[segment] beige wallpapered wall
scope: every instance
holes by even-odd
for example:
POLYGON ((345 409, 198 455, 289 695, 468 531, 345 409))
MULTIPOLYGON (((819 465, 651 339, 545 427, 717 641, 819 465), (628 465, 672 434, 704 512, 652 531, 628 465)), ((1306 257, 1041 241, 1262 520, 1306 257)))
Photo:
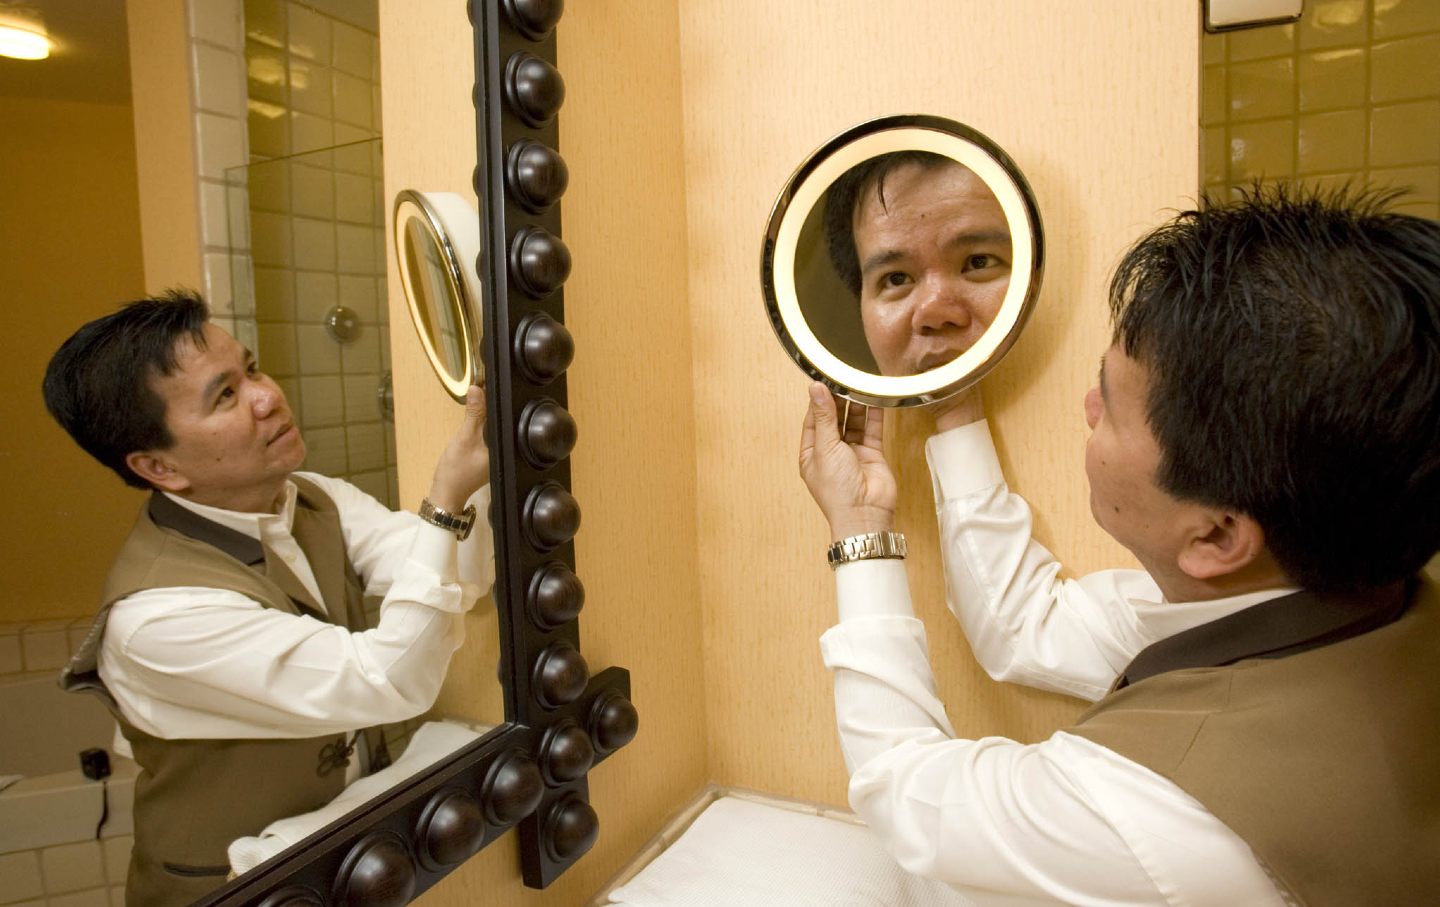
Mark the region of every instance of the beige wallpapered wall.
MULTIPOLYGON (((424 904, 581 904, 708 780, 759 788, 775 794, 843 803, 845 780, 816 638, 833 621, 833 589, 822 559, 827 531, 798 479, 795 462, 805 383, 769 332, 758 289, 759 237, 772 199, 796 163, 823 139, 862 119, 895 112, 929 112, 968 122, 1007 148, 1034 185, 1048 232, 1046 284, 1032 327, 986 387, 987 403, 1013 485, 1036 501, 1036 533, 1078 571, 1129 562, 1090 522, 1081 462, 1085 433, 1079 402, 1107 342, 1104 282, 1122 247, 1195 194, 1198 168, 1199 19, 1192 5, 1115 0, 1102 18, 1081 5, 1025 0, 1004 4, 951 0, 915 3, 680 0, 676 3, 593 0, 569 4, 560 28, 559 63, 569 89, 560 129, 572 183, 564 202, 564 235, 576 258, 565 307, 579 349, 568 387, 581 438, 573 460, 574 488, 584 511, 576 562, 587 587, 581 646, 593 670, 615 663, 630 668, 642 727, 637 741, 591 773, 591 795, 602 822, 599 843, 578 865, 544 893, 521 887, 513 835, 482 852, 425 896, 424 904)), ((387 197, 406 186, 469 192, 474 144, 469 33, 457 2, 381 0, 387 197)), ((920 416, 904 413, 889 422, 917 608, 929 626, 941 691, 961 732, 1038 738, 1077 712, 1074 702, 993 685, 979 673, 943 604, 920 416)), ((413 505, 424 492, 432 463, 460 412, 435 383, 412 335, 396 330, 394 353, 402 502, 413 505)), ((403 324, 399 288, 391 278, 392 317, 403 324)))

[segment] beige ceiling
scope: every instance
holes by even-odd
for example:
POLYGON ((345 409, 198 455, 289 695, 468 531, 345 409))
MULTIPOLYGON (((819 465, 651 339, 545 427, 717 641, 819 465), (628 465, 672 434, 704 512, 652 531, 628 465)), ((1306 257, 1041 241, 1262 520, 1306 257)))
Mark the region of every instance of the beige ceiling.
POLYGON ((0 0, 0 14, 12 6, 40 11, 55 47, 47 60, 23 61, 0 57, 0 96, 11 98, 28 98, 106 103, 129 102, 130 90, 125 0, 24 0, 14 3, 0 0))

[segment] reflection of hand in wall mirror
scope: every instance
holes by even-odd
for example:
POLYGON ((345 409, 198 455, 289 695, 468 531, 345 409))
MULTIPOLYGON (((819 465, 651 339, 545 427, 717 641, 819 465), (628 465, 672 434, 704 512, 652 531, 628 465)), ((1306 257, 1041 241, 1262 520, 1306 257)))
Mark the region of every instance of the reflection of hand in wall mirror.
POLYGON ((782 191, 767 226, 762 277, 771 322, 787 351, 805 371, 856 402, 889 406, 925 403, 951 396, 974 384, 997 363, 1018 337, 1039 290, 1042 242, 1039 216, 1032 194, 1015 165, 988 139, 963 125, 935 117, 895 116, 859 125, 826 143, 800 166, 782 191))

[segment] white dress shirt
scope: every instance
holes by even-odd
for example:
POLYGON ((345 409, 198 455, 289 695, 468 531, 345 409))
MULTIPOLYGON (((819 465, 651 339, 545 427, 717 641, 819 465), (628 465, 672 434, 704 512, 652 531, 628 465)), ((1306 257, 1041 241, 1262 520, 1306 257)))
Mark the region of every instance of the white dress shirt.
MULTIPOLYGON (((463 616, 494 580, 493 549, 487 521, 479 518, 469 539, 457 546, 454 533, 424 522, 411 512, 392 511, 348 482, 310 473, 300 473, 325 491, 336 505, 348 554, 369 595, 383 596, 378 626, 362 632, 269 608, 237 592, 217 588, 177 587, 142 590, 113 604, 98 658, 98 672, 130 721, 142 731, 160 738, 251 739, 317 736, 411 718, 431 707, 442 685, 450 657, 464 640, 463 616)), ((344 602, 323 602, 308 561, 291 534, 297 493, 289 482, 278 514, 245 514, 199 505, 171 496, 179 505, 269 545, 333 614, 344 602)), ((488 485, 471 500, 483 515, 488 505, 488 485)))
MULTIPOLYGON (((1246 843, 1171 781, 1084 738, 1062 732, 1029 746, 1003 738, 957 739, 934 689, 923 625, 914 617, 902 560, 870 560, 841 565, 836 571, 839 623, 821 638, 822 655, 834 674, 837 720, 850 779, 850 804, 881 838, 901 865, 913 872, 950 882, 983 904, 1162 905, 1277 907, 1285 903, 1246 843)), ((984 421, 937 435, 926 444, 937 504, 949 605, 963 627, 978 660, 991 676, 1096 701, 1137 653, 1152 642, 1294 590, 1280 589, 1209 602, 1167 603, 1149 575, 1137 570, 1108 570, 1075 579, 1059 579, 1060 564, 1031 537, 1029 506, 1007 489, 984 421)))

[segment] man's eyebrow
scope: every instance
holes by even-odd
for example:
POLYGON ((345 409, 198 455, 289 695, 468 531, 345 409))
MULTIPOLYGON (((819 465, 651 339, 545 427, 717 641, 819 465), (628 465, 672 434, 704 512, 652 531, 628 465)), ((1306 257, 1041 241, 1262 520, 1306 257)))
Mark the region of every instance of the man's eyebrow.
POLYGON ((906 256, 901 250, 891 249, 877 252, 872 254, 863 261, 860 269, 862 274, 868 274, 872 269, 898 261, 906 256))
POLYGON ((1003 243, 1008 245, 1011 241, 1011 235, 1008 230, 978 230, 974 231, 963 231, 953 236, 947 241, 946 246, 951 247, 970 244, 1003 243))
MULTIPOLYGON (((205 387, 202 398, 206 401, 212 400, 218 392, 234 378, 235 374, 232 369, 227 369, 212 377, 205 387)), ((248 369, 256 360, 255 355, 247 347, 244 351, 244 366, 248 369)))

